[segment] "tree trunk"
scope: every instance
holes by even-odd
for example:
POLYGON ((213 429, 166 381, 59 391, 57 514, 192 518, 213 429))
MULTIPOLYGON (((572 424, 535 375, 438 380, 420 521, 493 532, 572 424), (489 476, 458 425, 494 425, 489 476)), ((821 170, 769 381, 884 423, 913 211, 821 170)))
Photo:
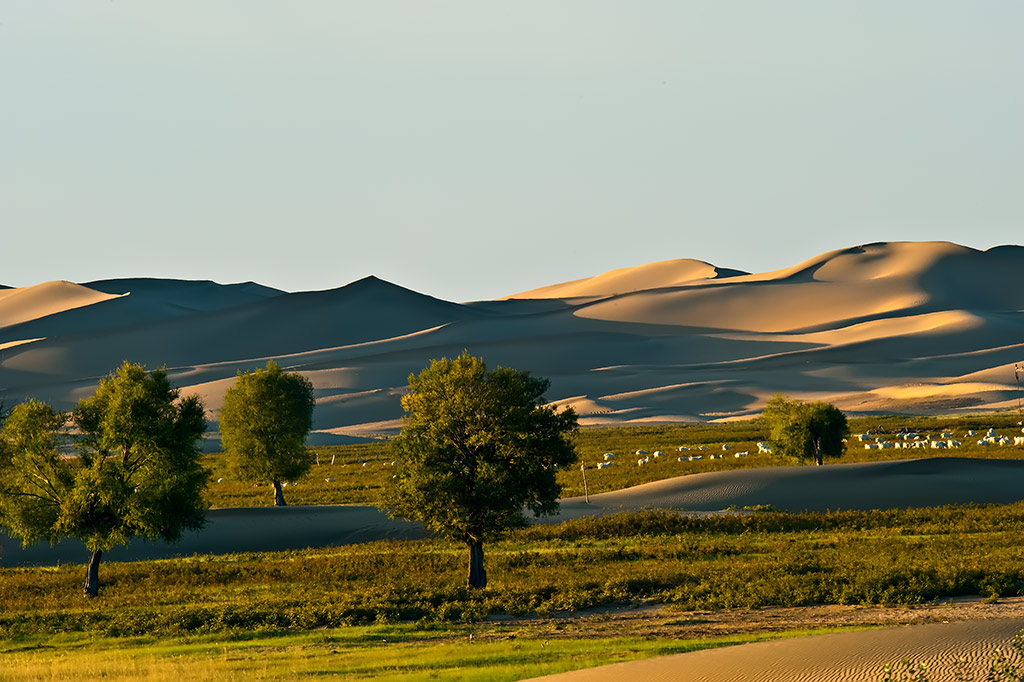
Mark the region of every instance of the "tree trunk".
POLYGON ((814 437, 813 440, 815 451, 815 461, 817 466, 823 466, 823 458, 821 452, 820 441, 820 437, 814 437))
POLYGON ((96 597, 98 593, 99 584, 98 575, 98 570, 102 554, 102 550, 93 552, 87 565, 86 579, 84 585, 84 596, 91 598, 96 597))
POLYGON ((286 503, 284 499, 282 487, 281 483, 278 481, 273 481, 273 484, 275 492, 275 499, 274 506, 286 506, 286 503))
POLYGON ((485 588, 487 583, 486 572, 484 569, 483 552, 483 543, 479 540, 471 540, 467 542, 469 549, 468 576, 467 585, 471 588, 485 588))

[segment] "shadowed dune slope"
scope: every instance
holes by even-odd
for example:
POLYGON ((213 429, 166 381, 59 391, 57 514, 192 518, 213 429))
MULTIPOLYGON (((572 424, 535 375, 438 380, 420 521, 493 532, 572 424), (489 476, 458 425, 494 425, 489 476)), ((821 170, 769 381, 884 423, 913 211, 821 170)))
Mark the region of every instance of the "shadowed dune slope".
POLYGON ((399 401, 409 376, 436 358, 468 351, 495 365, 528 369, 551 380, 548 399, 574 404, 584 425, 741 418, 755 414, 774 393, 832 401, 849 413, 984 411, 1012 407, 1017 396, 1013 365, 1024 361, 1024 247, 1006 246, 980 251, 944 242, 867 244, 826 253, 786 269, 749 274, 687 259, 669 260, 541 288, 502 300, 460 304, 441 300, 371 277, 328 291, 284 293, 252 283, 230 285, 149 279, 107 280, 81 285, 60 282, 0 291, 0 398, 11 403, 33 396, 65 409, 94 388, 99 378, 127 359, 153 367, 166 365, 177 386, 203 394, 215 422, 220 399, 238 371, 263 366, 268 358, 310 377, 317 391, 316 429, 324 435, 394 434, 402 413, 399 401))
POLYGON ((646 507, 708 511, 737 507, 764 505, 787 511, 821 511, 845 509, 890 509, 972 503, 1010 503, 1024 499, 1024 460, 987 460, 952 457, 865 463, 837 464, 820 467, 783 467, 724 471, 689 475, 650 483, 623 490, 591 495, 589 504, 578 498, 564 499, 558 520, 592 515, 596 509, 609 511, 642 509, 646 507))

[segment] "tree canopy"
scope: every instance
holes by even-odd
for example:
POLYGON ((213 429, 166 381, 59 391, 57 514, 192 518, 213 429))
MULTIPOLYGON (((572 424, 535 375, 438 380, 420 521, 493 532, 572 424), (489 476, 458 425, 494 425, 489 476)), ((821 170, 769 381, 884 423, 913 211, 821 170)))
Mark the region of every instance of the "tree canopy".
POLYGON ((265 369, 238 373, 236 382, 226 393, 220 415, 220 431, 224 450, 234 457, 239 475, 246 480, 271 482, 275 490, 275 506, 285 506, 281 482, 297 479, 309 471, 313 460, 304 443, 312 424, 312 416, 315 403, 312 384, 298 373, 283 372, 277 362, 269 361, 265 369))
POLYGON ((483 360, 464 353, 455 359, 434 360, 421 373, 409 376, 409 392, 401 402, 407 414, 402 432, 392 444, 400 467, 384 494, 383 505, 395 516, 422 522, 428 529, 446 538, 464 542, 469 546, 469 586, 485 587, 486 577, 483 567, 483 542, 525 523, 524 509, 538 516, 556 513, 561 490, 556 480, 556 469, 576 462, 576 453, 570 437, 577 427, 577 417, 570 408, 557 412, 543 401, 550 382, 524 371, 501 367, 488 372, 483 360))
POLYGON ((162 369, 147 373, 140 365, 126 363, 102 381, 94 395, 79 402, 71 414, 58 412, 46 404, 32 399, 13 408, 0 431, 0 524, 26 545, 44 539, 54 543, 65 537, 80 539, 91 553, 85 587, 87 597, 98 594, 98 566, 102 552, 116 545, 125 545, 134 537, 178 541, 185 530, 202 528, 206 507, 201 494, 210 474, 202 467, 197 443, 206 429, 203 405, 197 396, 181 398, 162 369))
POLYGON ((770 433, 769 439, 778 454, 802 460, 814 460, 816 464, 821 465, 824 457, 840 457, 845 449, 844 440, 849 434, 846 416, 834 405, 824 402, 803 403, 780 394, 768 401, 763 412, 763 417, 768 425, 770 433))

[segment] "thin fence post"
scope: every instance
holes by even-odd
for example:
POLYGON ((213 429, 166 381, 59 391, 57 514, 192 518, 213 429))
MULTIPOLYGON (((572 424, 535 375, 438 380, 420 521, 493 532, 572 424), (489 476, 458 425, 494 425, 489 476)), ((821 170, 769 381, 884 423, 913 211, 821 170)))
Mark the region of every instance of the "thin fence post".
POLYGON ((580 467, 583 480, 584 489, 585 493, 585 502, 589 504, 589 494, 587 482, 585 472, 585 464, 581 463, 580 467))

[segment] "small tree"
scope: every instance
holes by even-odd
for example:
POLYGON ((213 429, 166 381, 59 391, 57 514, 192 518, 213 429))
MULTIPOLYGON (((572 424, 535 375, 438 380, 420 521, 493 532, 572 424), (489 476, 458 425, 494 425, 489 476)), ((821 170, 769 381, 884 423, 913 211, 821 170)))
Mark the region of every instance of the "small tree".
POLYGON ((206 507, 201 494, 210 474, 202 467, 197 443, 206 429, 203 405, 196 395, 181 399, 162 369, 147 374, 141 366, 127 363, 102 380, 94 396, 81 400, 71 415, 58 412, 45 403, 32 400, 15 407, 4 423, 0 436, 4 444, 0 467, 0 523, 26 545, 44 538, 54 544, 65 536, 82 540, 91 554, 86 573, 85 596, 96 597, 99 586, 98 569, 103 552, 113 546, 126 544, 134 537, 177 541, 185 530, 203 527, 206 507), (68 423, 76 427, 77 435, 68 434, 68 423))
POLYGON ((239 372, 235 384, 227 390, 220 415, 220 431, 224 450, 234 457, 239 475, 249 481, 271 481, 275 491, 274 506, 286 506, 281 482, 297 479, 309 471, 314 460, 303 444, 312 425, 312 415, 315 404, 311 382, 297 373, 285 373, 274 361, 269 361, 265 369, 247 373, 239 372))
POLYGON ((484 361, 464 353, 454 360, 435 360, 418 375, 409 376, 409 392, 401 402, 407 414, 403 430, 393 444, 400 468, 383 495, 383 504, 391 515, 419 521, 444 538, 465 542, 468 547, 468 586, 478 589, 487 586, 483 558, 483 541, 502 535, 506 530, 525 524, 524 508, 539 516, 557 512, 560 487, 556 480, 556 469, 576 462, 576 453, 570 437, 577 427, 576 415, 570 408, 557 413, 542 400, 549 381, 531 376, 528 372, 500 367, 488 373, 484 361))
POLYGON ((779 394, 768 401, 762 414, 768 425, 773 448, 782 456, 789 456, 804 461, 812 458, 818 466, 823 465, 823 457, 840 457, 846 448, 843 440, 849 433, 846 417, 837 407, 825 402, 804 403, 779 394))

